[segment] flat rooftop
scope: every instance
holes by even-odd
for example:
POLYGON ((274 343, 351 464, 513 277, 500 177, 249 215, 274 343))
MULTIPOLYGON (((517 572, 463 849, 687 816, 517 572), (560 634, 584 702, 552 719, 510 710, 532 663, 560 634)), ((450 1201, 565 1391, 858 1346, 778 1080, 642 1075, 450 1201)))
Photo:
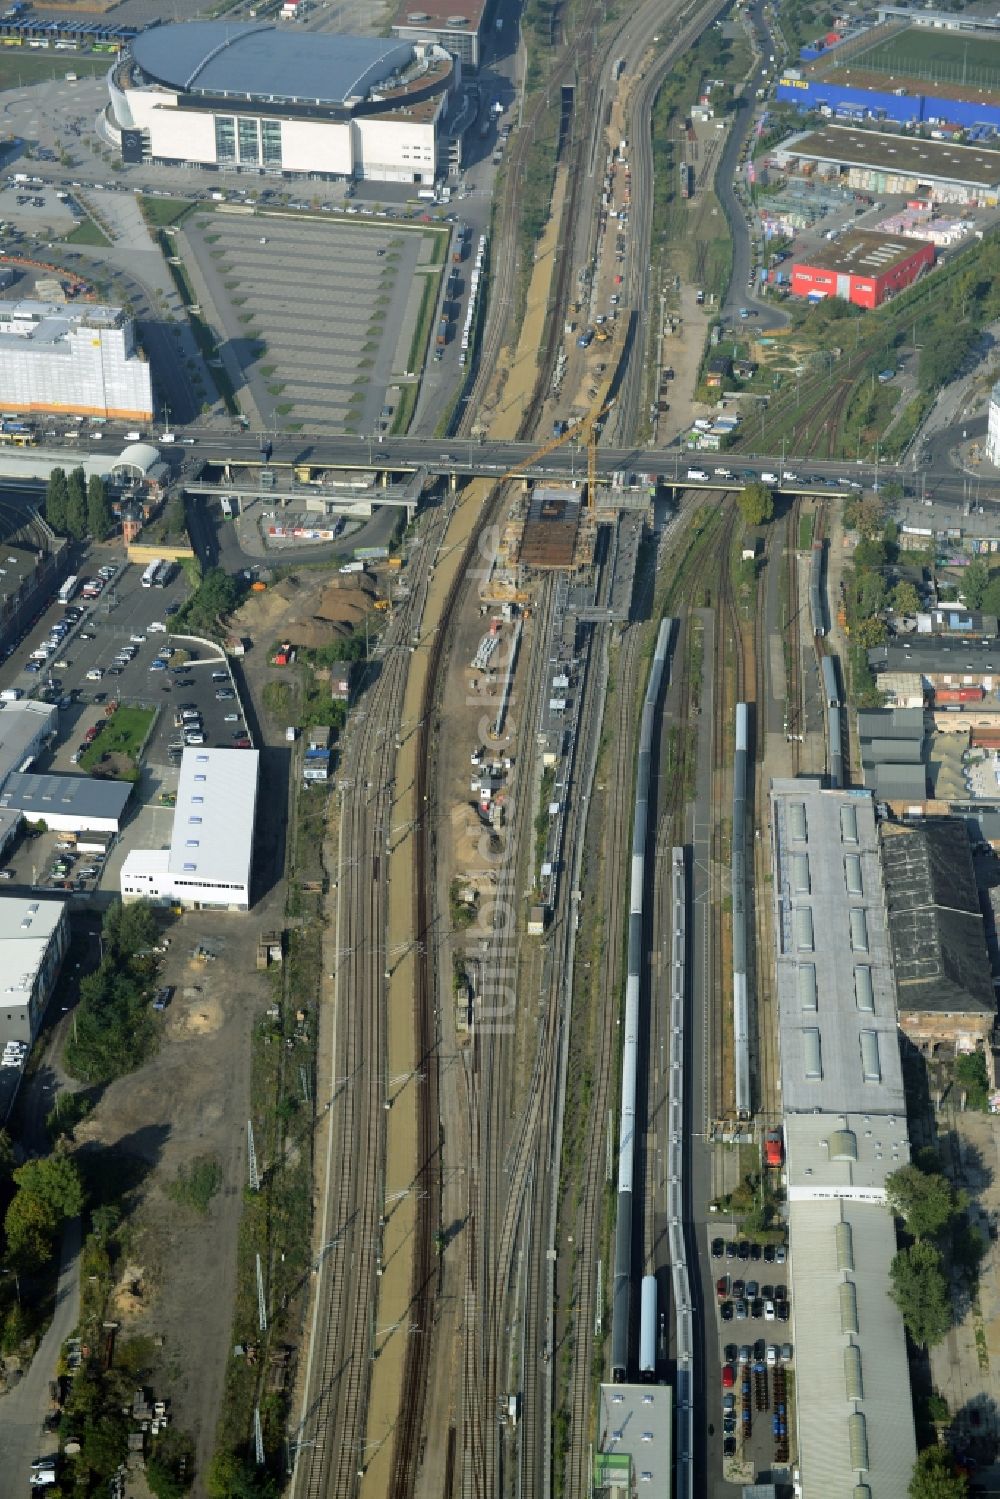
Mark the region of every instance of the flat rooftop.
POLYGON ((599 1424, 594 1461, 594 1471, 598 1486, 624 1490, 629 1495, 637 1493, 670 1494, 672 1479, 672 1390, 669 1385, 645 1384, 602 1384, 600 1388, 599 1424))
POLYGON ((55 726, 58 710, 55 705, 30 700, 4 704, 0 710, 0 788, 4 785, 12 772, 16 771, 36 745, 39 734, 43 735, 55 726))
POLYGON ((908 260, 918 251, 920 241, 861 230, 851 230, 836 241, 824 241, 795 255, 795 263, 840 273, 874 277, 879 276, 908 260))
POLYGON ((131 782, 77 775, 40 774, 15 772, 7 777, 0 795, 0 809, 19 811, 30 821, 53 816, 72 816, 84 823, 90 820, 97 822, 112 820, 119 824, 133 790, 131 782))
POLYGON ((250 878, 260 755, 256 750, 191 748, 184 750, 177 790, 168 865, 169 873, 178 878, 198 878, 221 884, 246 885, 250 878))
POLYGON ((903 1113, 905 1107, 897 1031, 897 1006, 885 918, 878 841, 872 793, 825 790, 818 780, 774 780, 770 797, 774 858, 781 1085, 785 1113, 903 1113))
POLYGON ((882 1203, 885 1199, 885 1180, 890 1173, 909 1163, 910 1149, 906 1114, 871 1113, 861 1114, 785 1114, 783 1121, 787 1162, 787 1186, 789 1202, 837 1196, 867 1202, 882 1203))
POLYGON ((994 188, 1000 185, 1000 154, 971 146, 933 141, 839 125, 830 125, 786 140, 775 154, 777 158, 792 156, 849 166, 888 171, 929 181, 953 182, 968 186, 994 188))
POLYGON ((392 21, 394 27, 419 30, 423 27, 429 30, 468 31, 472 33, 480 29, 488 0, 447 0, 442 4, 421 5, 413 0, 402 0, 392 21))
POLYGON ((120 325, 125 316, 123 309, 111 306, 86 304, 74 305, 49 303, 28 299, 0 300, 0 347, 17 348, 25 346, 52 346, 66 339, 69 333, 80 327, 110 329, 120 325))
POLYGON ((43 961, 47 948, 63 914, 65 901, 59 900, 2 896, 0 900, 0 1008, 11 1006, 22 1007, 29 1001, 37 972, 43 961))

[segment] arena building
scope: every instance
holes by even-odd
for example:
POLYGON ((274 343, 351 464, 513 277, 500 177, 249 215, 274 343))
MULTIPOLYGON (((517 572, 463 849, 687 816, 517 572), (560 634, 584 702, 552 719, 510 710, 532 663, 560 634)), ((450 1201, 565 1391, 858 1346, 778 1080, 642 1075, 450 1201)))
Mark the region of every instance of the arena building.
POLYGON ((153 413, 150 367, 136 344, 134 321, 119 308, 84 304, 70 305, 21 300, 0 302, 0 406, 20 412, 62 412, 128 421, 149 421, 153 413))
POLYGON ((191 165, 270 175, 306 174, 320 177, 432 184, 437 173, 438 132, 460 74, 460 65, 439 45, 219 21, 167 24, 144 31, 109 78, 111 101, 107 127, 119 141, 123 161, 191 165))
POLYGON ((912 284, 923 270, 934 264, 934 247, 929 243, 863 231, 851 231, 835 242, 824 243, 810 256, 793 264, 790 289, 793 295, 819 300, 829 296, 838 296, 857 306, 870 309, 880 306, 894 294, 912 284))

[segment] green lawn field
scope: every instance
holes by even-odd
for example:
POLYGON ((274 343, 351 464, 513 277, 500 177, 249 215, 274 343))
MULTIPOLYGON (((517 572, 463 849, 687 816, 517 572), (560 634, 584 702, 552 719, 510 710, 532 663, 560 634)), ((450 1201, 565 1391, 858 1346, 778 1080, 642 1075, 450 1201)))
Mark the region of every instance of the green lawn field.
POLYGON ((910 75, 943 83, 965 83, 987 86, 1000 82, 1000 39, 994 40, 981 34, 950 33, 935 29, 914 27, 906 30, 890 40, 879 43, 868 52, 859 52, 852 57, 851 66, 903 77, 910 75))

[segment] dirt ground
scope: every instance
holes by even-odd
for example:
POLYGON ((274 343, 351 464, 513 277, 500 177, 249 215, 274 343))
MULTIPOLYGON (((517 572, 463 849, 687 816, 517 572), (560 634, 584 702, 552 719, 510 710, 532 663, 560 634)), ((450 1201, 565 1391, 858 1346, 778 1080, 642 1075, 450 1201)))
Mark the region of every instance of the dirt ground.
POLYGON ((938 1147, 950 1178, 970 1199, 970 1218, 989 1245, 981 1267, 978 1302, 966 1306, 961 1319, 930 1355, 934 1388, 949 1402, 954 1446, 978 1459, 981 1471, 973 1476, 983 1483, 997 1476, 996 1453, 1000 1437, 1000 1246, 990 1235, 1000 1219, 1000 1119, 992 1115, 945 1110, 937 1115, 938 1147))
POLYGON ((161 1366, 152 1380, 158 1397, 171 1400, 176 1425, 194 1435, 198 1473, 193 1494, 203 1494, 202 1477, 211 1457, 230 1344, 238 1227, 246 1175, 246 1120, 249 1110, 249 1037, 252 1021, 271 999, 267 979, 254 968, 255 934, 268 921, 258 908, 249 918, 231 914, 191 913, 172 921, 168 933, 172 942, 162 967, 162 981, 177 987, 163 1021, 163 1041, 155 1057, 139 1071, 112 1084, 77 1133, 82 1149, 109 1148, 142 1178, 130 1214, 130 1254, 120 1276, 113 1314, 122 1324, 121 1338, 150 1335, 161 1348, 161 1366), (165 1190, 198 1157, 212 1157, 219 1166, 221 1185, 205 1214, 176 1204, 165 1190), (215 961, 193 961, 189 950, 201 944, 219 955, 215 961))
POLYGON ((361 627, 377 596, 376 584, 366 573, 331 577, 327 572, 304 568, 301 573, 286 578, 260 594, 251 594, 235 617, 235 626, 266 647, 277 640, 287 640, 293 645, 314 648, 351 635, 356 628, 361 627))

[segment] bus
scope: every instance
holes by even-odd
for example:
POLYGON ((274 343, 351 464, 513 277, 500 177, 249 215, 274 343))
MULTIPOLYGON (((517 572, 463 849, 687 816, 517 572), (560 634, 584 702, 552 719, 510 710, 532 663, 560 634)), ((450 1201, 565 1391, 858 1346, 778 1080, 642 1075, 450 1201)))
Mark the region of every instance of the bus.
POLYGON ((58 591, 58 600, 60 604, 65 605, 69 604, 76 592, 79 580, 77 575, 72 575, 65 580, 58 591))
POLYGON ((173 576, 174 569, 172 561, 166 560, 158 563, 157 570, 153 580, 153 586, 157 588, 165 588, 173 576))
POLYGON ((162 565, 162 560, 158 559, 153 561, 148 565, 143 574, 141 580, 141 588, 148 589, 152 587, 158 570, 162 565))

